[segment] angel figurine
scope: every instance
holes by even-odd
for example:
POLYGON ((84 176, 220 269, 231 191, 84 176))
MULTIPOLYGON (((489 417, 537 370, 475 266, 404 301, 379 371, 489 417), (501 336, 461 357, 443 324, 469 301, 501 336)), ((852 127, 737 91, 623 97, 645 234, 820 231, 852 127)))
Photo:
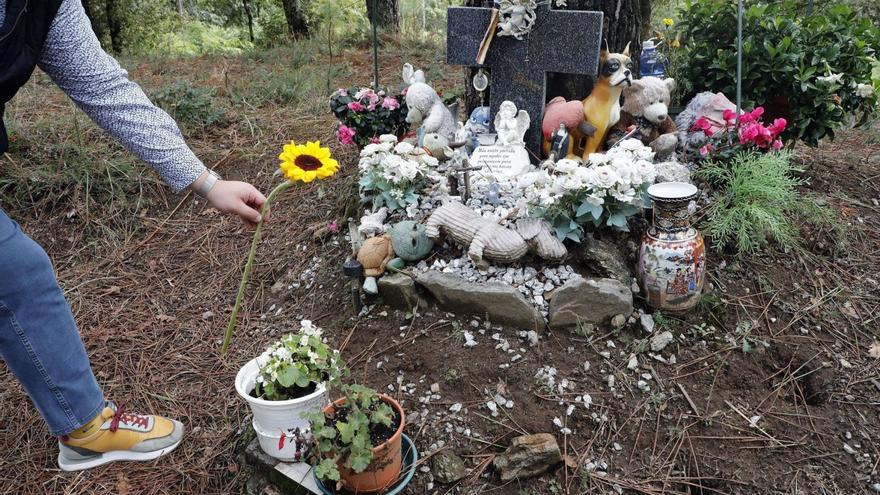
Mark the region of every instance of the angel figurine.
POLYGON ((535 24, 537 4, 535 0, 502 0, 500 3, 500 12, 498 28, 498 36, 511 36, 521 41, 530 33, 535 24))
POLYGON ((530 125, 531 120, 529 114, 524 110, 518 110, 515 104, 510 101, 506 101, 501 104, 497 115, 495 119, 495 126, 498 137, 497 144, 502 145, 514 145, 525 146, 524 136, 530 125))

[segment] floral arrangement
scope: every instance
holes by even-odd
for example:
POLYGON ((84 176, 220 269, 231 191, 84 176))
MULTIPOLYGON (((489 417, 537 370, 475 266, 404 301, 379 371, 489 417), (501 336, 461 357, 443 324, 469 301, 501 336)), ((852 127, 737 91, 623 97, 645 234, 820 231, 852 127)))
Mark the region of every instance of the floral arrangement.
POLYGON ((570 239, 578 243, 582 240, 585 225, 594 228, 609 227, 628 232, 628 218, 639 212, 644 205, 647 187, 654 183, 657 173, 653 162, 654 152, 638 140, 630 139, 624 141, 604 154, 592 154, 586 167, 575 160, 559 160, 552 171, 544 170, 527 174, 519 180, 517 187, 525 197, 531 215, 546 219, 553 227, 559 240, 570 239))
POLYGON ((784 144, 781 137, 787 127, 787 119, 777 118, 771 125, 766 125, 761 121, 765 110, 760 106, 750 112, 742 112, 738 124, 736 112, 732 110, 727 110, 723 112, 724 123, 720 123, 722 130, 717 132, 713 132, 713 123, 703 117, 697 120, 692 131, 701 132, 706 138, 705 144, 698 150, 699 156, 694 159, 708 159, 727 161, 743 151, 777 151, 783 148, 784 144))
POLYGON ((330 109, 339 121, 337 136, 340 143, 344 145, 356 144, 361 148, 378 141, 378 137, 385 134, 392 134, 401 137, 409 127, 406 118, 408 112, 404 96, 400 95, 393 96, 388 94, 383 90, 376 91, 370 88, 361 88, 353 87, 348 89, 340 88, 330 97, 330 109))
POLYGON ((338 350, 331 350, 322 335, 322 330, 308 320, 302 320, 299 333, 287 335, 270 346, 257 360, 259 371, 256 380, 254 395, 259 398, 272 401, 285 400, 301 397, 304 389, 323 383, 333 386, 337 385, 342 377, 349 373, 338 350))
POLYGON ((373 211, 384 206, 391 211, 403 211, 410 217, 414 216, 418 205, 421 191, 435 182, 439 182, 443 178, 434 170, 440 162, 422 149, 405 142, 397 143, 395 136, 382 136, 379 143, 368 144, 361 152, 359 164, 361 178, 359 184, 360 193, 363 202, 372 205, 373 211))
POLYGON ((373 446, 372 433, 379 427, 391 428, 397 416, 392 407, 384 401, 375 390, 361 385, 345 385, 342 391, 344 397, 342 403, 338 404, 334 414, 329 416, 322 412, 308 415, 317 448, 315 474, 322 480, 340 481, 339 463, 357 473, 364 472, 373 460, 373 446))
POLYGON ((282 152, 279 156, 280 163, 279 167, 286 180, 272 190, 262 208, 260 220, 255 229, 248 257, 244 268, 235 303, 221 348, 221 354, 225 354, 229 347, 250 274, 252 270, 257 248, 260 242, 264 223, 268 216, 271 205, 278 195, 295 184, 299 182, 308 184, 316 180, 324 180, 334 175, 339 170, 339 164, 332 156, 329 148, 321 147, 320 142, 308 142, 304 145, 292 141, 284 146, 282 152))

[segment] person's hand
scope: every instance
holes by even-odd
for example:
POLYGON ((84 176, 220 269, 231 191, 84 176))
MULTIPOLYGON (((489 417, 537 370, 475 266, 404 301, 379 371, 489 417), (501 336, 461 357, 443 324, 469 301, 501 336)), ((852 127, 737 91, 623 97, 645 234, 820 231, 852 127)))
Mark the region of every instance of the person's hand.
POLYGON ((266 201, 265 196, 251 184, 243 182, 219 180, 205 197, 213 207, 220 211, 237 215, 251 228, 255 228, 261 219, 261 210, 266 201))

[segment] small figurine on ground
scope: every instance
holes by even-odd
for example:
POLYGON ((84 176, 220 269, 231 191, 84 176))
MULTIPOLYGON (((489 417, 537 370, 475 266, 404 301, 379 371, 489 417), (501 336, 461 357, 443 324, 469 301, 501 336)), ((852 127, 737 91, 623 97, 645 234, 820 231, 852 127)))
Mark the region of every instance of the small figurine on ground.
POLYGON ((394 257, 394 252, 390 235, 383 235, 367 239, 358 252, 357 259, 363 267, 363 271, 365 278, 363 289, 366 293, 373 295, 378 294, 378 289, 377 278, 384 274, 387 265, 394 257))

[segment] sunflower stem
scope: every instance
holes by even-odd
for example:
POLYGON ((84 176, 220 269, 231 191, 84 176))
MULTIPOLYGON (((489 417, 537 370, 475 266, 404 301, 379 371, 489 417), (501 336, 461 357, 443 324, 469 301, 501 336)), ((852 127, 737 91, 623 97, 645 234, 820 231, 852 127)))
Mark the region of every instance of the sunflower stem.
POLYGON ((241 306, 250 274, 252 270, 257 248, 261 240, 262 228, 270 210, 270 206, 278 194, 291 187, 294 183, 288 180, 279 185, 272 190, 262 208, 260 220, 256 227, 238 291, 235 303, 225 335, 221 349, 221 354, 225 355, 228 350, 237 321, 237 317, 241 306))

